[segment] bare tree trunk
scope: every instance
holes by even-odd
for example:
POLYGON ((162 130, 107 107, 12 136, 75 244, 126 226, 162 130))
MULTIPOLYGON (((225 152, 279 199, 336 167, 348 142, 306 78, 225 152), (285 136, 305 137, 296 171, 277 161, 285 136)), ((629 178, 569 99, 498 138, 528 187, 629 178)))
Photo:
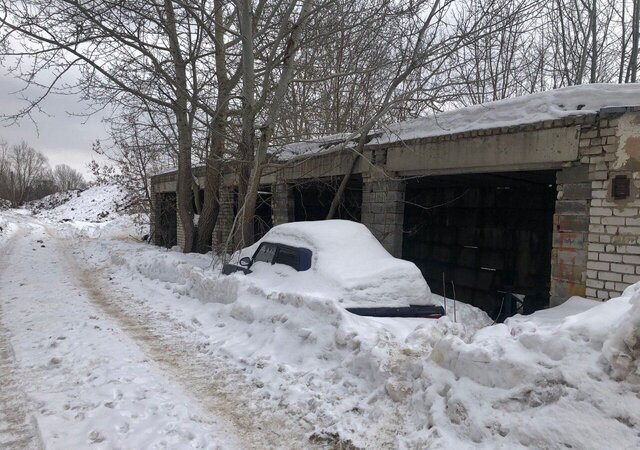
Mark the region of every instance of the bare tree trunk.
POLYGON ((275 123, 285 99, 287 89, 293 78, 295 67, 295 57, 298 50, 300 41, 312 4, 312 0, 305 0, 301 8, 298 20, 293 26, 285 47, 282 63, 282 72, 266 115, 266 119, 260 130, 260 138, 257 146, 253 169, 250 176, 243 205, 243 212, 241 224, 242 236, 242 242, 244 246, 253 244, 254 239, 254 219, 260 181, 268 147, 275 128, 275 123))
POLYGON ((353 158, 349 169, 342 179, 338 189, 332 200, 329 211, 326 218, 327 220, 334 219, 338 210, 340 204, 346 190, 347 185, 360 157, 360 152, 358 152, 353 155, 353 158))
POLYGON ((188 98, 186 70, 186 64, 181 54, 177 35, 175 14, 171 0, 164 0, 167 17, 166 24, 170 49, 176 74, 176 99, 174 109, 178 134, 178 168, 177 191, 178 213, 184 232, 184 246, 183 251, 187 253, 192 251, 194 243, 195 232, 193 220, 191 156, 192 134, 188 117, 188 98))
POLYGON ((224 139, 223 135, 225 128, 226 111, 222 111, 220 116, 214 118, 210 140, 209 153, 206 164, 205 195, 205 199, 198 224, 198 236, 197 251, 203 253, 209 250, 211 245, 213 233, 219 212, 219 190, 222 178, 222 158, 224 151, 224 139))
POLYGON ((597 83, 597 69, 598 53, 597 30, 597 0, 592 0, 591 8, 590 13, 590 23, 592 43, 591 56, 590 83, 597 83))
MULTIPOLYGON (((244 201, 242 205, 238 204, 238 208, 246 209, 246 200, 250 175, 250 166, 254 150, 255 118, 255 69, 253 43, 253 13, 251 0, 239 0, 238 5, 239 25, 242 45, 242 134, 240 148, 240 165, 238 185, 239 189, 238 199, 244 201)), ((250 245, 253 241, 253 224, 252 219, 250 224, 246 224, 244 220, 240 223, 241 228, 239 233, 241 246, 250 245)))
POLYGON ((630 77, 629 81, 635 84, 637 76, 638 54, 638 49, 640 33, 640 19, 640 0, 634 0, 633 4, 632 23, 632 44, 631 55, 629 64, 630 70, 630 77))

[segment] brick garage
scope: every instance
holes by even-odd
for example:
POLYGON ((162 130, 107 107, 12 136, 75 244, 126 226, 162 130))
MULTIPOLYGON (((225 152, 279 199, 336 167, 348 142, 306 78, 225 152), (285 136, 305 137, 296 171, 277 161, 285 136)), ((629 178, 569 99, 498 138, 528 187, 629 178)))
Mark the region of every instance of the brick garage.
MULTIPOLYGON (((384 144, 370 143, 355 167, 352 197, 361 202, 357 215, 391 253, 418 262, 437 258, 435 247, 408 248, 406 238, 414 218, 408 217, 407 188, 421 178, 492 175, 517 176, 524 173, 531 174, 557 190, 551 201, 553 210, 546 209, 549 219, 545 230, 529 230, 541 235, 543 231, 550 236, 548 243, 536 247, 536 258, 545 258, 547 269, 536 269, 535 276, 547 270, 545 288, 549 305, 559 304, 574 294, 602 300, 620 294, 627 285, 640 280, 640 107, 630 106, 575 113, 563 118, 412 139, 384 144)), ((351 167, 352 155, 348 150, 301 156, 262 178, 263 187, 271 192, 270 203, 273 225, 303 217, 296 210, 296 187, 316 183, 333 186, 351 167)), ((225 176, 221 197, 222 209, 213 239, 215 249, 220 250, 227 239, 233 219, 234 175, 230 173, 225 176)), ((175 172, 152 177, 153 195, 175 191, 175 172)), ((181 243, 180 223, 177 223, 177 242, 181 243)), ((450 273, 465 267, 461 262, 458 267, 452 267, 450 273)), ((514 278, 526 279, 526 274, 517 273, 514 278)), ((523 224, 520 231, 525 236, 527 227, 523 224)), ((203 182, 202 175, 197 168, 196 175, 203 182)), ((152 219, 152 226, 160 226, 157 220, 152 219)))

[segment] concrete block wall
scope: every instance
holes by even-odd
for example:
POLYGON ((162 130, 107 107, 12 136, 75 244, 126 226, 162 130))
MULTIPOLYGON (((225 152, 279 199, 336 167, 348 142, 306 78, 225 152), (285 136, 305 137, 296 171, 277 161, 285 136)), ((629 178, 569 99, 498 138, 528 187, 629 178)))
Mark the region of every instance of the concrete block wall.
POLYGON ((558 193, 557 198, 553 224, 553 245, 551 258, 550 306, 556 306, 572 296, 586 296, 585 274, 587 263, 589 220, 587 216, 591 197, 591 183, 589 179, 589 168, 587 164, 578 163, 557 172, 556 179, 558 193))
POLYGON ((272 186, 272 218, 274 226, 295 221, 294 210, 294 203, 293 192, 289 185, 285 183, 274 183, 272 186))
POLYGON ((581 161, 588 166, 592 192, 589 213, 588 253, 587 269, 585 275, 587 297, 604 300, 617 296, 630 284, 640 281, 640 112, 629 112, 622 114, 603 115, 592 127, 583 127, 580 142, 581 161), (627 199, 615 200, 612 194, 612 181, 618 174, 630 178, 630 194, 627 199))
POLYGON ((404 213, 405 181, 385 179, 363 178, 363 185, 362 210, 361 222, 369 228, 374 235, 393 256, 402 257, 402 245, 404 213))
MULTIPOLYGON (((214 252, 219 253, 224 251, 227 244, 228 237, 232 229, 234 217, 234 194, 232 189, 228 187, 220 187, 220 209, 213 235, 212 244, 214 252)), ((232 248, 233 246, 233 239, 230 243, 232 248)), ((233 251, 233 248, 229 249, 225 249, 228 251, 233 251)))

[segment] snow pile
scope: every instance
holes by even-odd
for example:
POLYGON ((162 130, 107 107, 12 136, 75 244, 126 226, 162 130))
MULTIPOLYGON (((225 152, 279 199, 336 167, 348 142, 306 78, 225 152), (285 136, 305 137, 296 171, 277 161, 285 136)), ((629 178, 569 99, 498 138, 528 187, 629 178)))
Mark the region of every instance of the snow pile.
POLYGON ((9 201, 2 198, 0 198, 0 211, 8 209, 11 207, 11 203, 9 201))
POLYGON ((97 237, 118 237, 123 238, 131 236, 139 237, 146 233, 148 219, 138 214, 130 214, 130 196, 123 188, 113 185, 96 185, 84 191, 78 191, 70 196, 67 200, 50 209, 44 209, 38 212, 35 216, 54 222, 61 222, 66 224, 65 232, 74 236, 97 237))
POLYGON ((383 446, 412 448, 521 447, 559 447, 598 448, 610 442, 621 449, 639 441, 633 429, 640 424, 640 401, 612 377, 617 377, 607 360, 606 341, 610 335, 611 349, 619 349, 615 335, 628 340, 629 333, 619 323, 626 323, 633 313, 631 296, 605 304, 576 298, 562 306, 529 316, 512 318, 505 324, 481 328, 472 322, 453 323, 450 316, 439 320, 369 318, 350 315, 338 303, 314 292, 313 285, 308 290, 276 289, 261 276, 221 276, 206 255, 188 255, 131 244, 94 241, 93 262, 114 267, 114 277, 128 281, 151 300, 140 305, 141 310, 152 308, 175 319, 179 324, 171 326, 209 355, 227 355, 229 365, 241 367, 251 387, 246 395, 258 395, 259 408, 266 417, 285 408, 287 414, 313 425, 313 437, 319 442, 350 443, 364 449, 383 446), (613 438, 601 432, 603 426, 615 433, 613 438))
MULTIPOLYGON (((269 282, 263 272, 256 277, 239 275, 222 277, 206 255, 190 255, 127 244, 120 248, 97 242, 111 253, 110 263, 115 265, 121 279, 130 279, 132 271, 154 291, 145 295, 154 300, 141 305, 175 317, 195 345, 213 354, 226 354, 230 364, 239 364, 257 390, 264 413, 282 410, 315 426, 313 436, 318 442, 349 443, 361 448, 397 447, 404 448, 532 447, 627 448, 640 443, 636 430, 640 425, 640 400, 629 383, 637 377, 638 292, 640 284, 628 289, 623 297, 604 303, 575 298, 563 305, 528 316, 517 316, 493 327, 488 320, 464 319, 464 308, 458 307, 459 324, 449 316, 439 320, 372 318, 351 315, 310 283, 306 291, 297 290, 302 285, 269 282), (196 322, 198 333, 190 332, 196 322)), ((280 272, 271 278, 291 277, 280 272)))
POLYGON ((431 117, 417 119, 390 125, 385 129, 385 133, 371 142, 378 144, 450 134, 476 130, 513 126, 563 118, 569 116, 595 113, 604 107, 640 106, 640 84, 590 84, 574 86, 507 99, 435 114, 431 117))
MULTIPOLYGON (((315 439, 324 442, 338 435, 341 442, 352 441, 362 448, 377 447, 379 436, 364 436, 359 433, 367 427, 383 427, 393 417, 396 406, 408 400, 414 388, 412 382, 422 378, 432 345, 444 336, 452 334, 467 340, 477 328, 491 323, 483 312, 469 306, 476 316, 470 324, 454 323, 448 316, 439 320, 360 317, 350 314, 333 299, 314 291, 320 281, 315 280, 306 292, 284 284, 277 289, 263 277, 221 275, 218 266, 212 268, 210 257, 203 255, 186 255, 176 252, 128 244, 96 241, 91 243, 103 249, 92 253, 92 261, 117 268, 114 276, 131 279, 131 272, 143 277, 134 284, 145 287, 144 296, 154 300, 141 306, 177 315, 181 324, 173 329, 192 330, 197 323, 198 334, 190 336, 196 346, 214 354, 221 353, 229 357, 229 364, 240 364, 253 386, 259 386, 261 408, 270 413, 286 408, 288 414, 300 417, 314 426, 315 439), (100 263, 99 256, 111 252, 109 259, 100 263)), ((387 436, 391 444, 397 437, 387 436)))
POLYGON ((12 220, 8 220, 8 218, 3 215, 0 215, 0 244, 8 240, 11 235, 17 230, 17 226, 12 220))
POLYGON ((608 368, 612 377, 618 380, 628 380, 636 384, 640 384, 640 282, 627 288, 618 302, 622 304, 620 309, 626 313, 619 316, 612 325, 613 332, 606 339, 603 346, 603 357, 608 364, 608 368), (630 308, 626 308, 625 302, 630 308))
POLYGON ((298 272, 286 266, 257 262, 252 267, 253 273, 248 277, 254 281, 259 278, 262 285, 276 291, 303 292, 334 299, 347 306, 407 306, 411 304, 428 304, 432 302, 430 289, 415 264, 391 256, 363 224, 345 220, 330 220, 324 221, 287 223, 273 228, 257 243, 241 252, 241 256, 252 256, 261 243, 269 242, 310 249, 313 253, 311 270, 298 272), (273 277, 274 269, 279 276, 273 277))
POLYGON ((128 203, 127 198, 127 192, 120 187, 113 185, 101 185, 94 186, 84 191, 71 191, 67 193, 55 194, 53 196, 60 196, 51 200, 47 200, 52 196, 46 197, 41 201, 52 205, 52 208, 42 208, 38 216, 60 221, 71 221, 104 222, 110 220, 110 215, 123 211, 126 207, 128 203), (57 204, 55 202, 62 199, 66 199, 57 204))
POLYGON ((59 192, 46 196, 41 199, 32 201, 24 205, 24 208, 32 210, 33 214, 38 214, 45 210, 54 209, 67 202, 73 198, 79 196, 81 192, 80 190, 68 190, 70 191, 59 192))

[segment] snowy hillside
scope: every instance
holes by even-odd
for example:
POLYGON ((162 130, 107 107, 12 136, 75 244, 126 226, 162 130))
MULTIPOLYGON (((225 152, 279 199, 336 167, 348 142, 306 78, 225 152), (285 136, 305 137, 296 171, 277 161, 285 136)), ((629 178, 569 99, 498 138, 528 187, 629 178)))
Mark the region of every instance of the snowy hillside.
POLYGON ((104 222, 124 212, 129 202, 127 193, 120 187, 113 185, 97 185, 82 191, 69 191, 50 195, 34 203, 32 208, 39 216, 54 220, 69 221, 104 222))
POLYGON ((123 237, 130 236, 141 237, 148 232, 148 218, 138 214, 133 214, 129 211, 131 204, 130 195, 119 186, 111 185, 97 185, 82 191, 72 191, 53 194, 29 205, 37 217, 53 222, 65 224, 65 229, 73 234, 94 237, 123 237))

